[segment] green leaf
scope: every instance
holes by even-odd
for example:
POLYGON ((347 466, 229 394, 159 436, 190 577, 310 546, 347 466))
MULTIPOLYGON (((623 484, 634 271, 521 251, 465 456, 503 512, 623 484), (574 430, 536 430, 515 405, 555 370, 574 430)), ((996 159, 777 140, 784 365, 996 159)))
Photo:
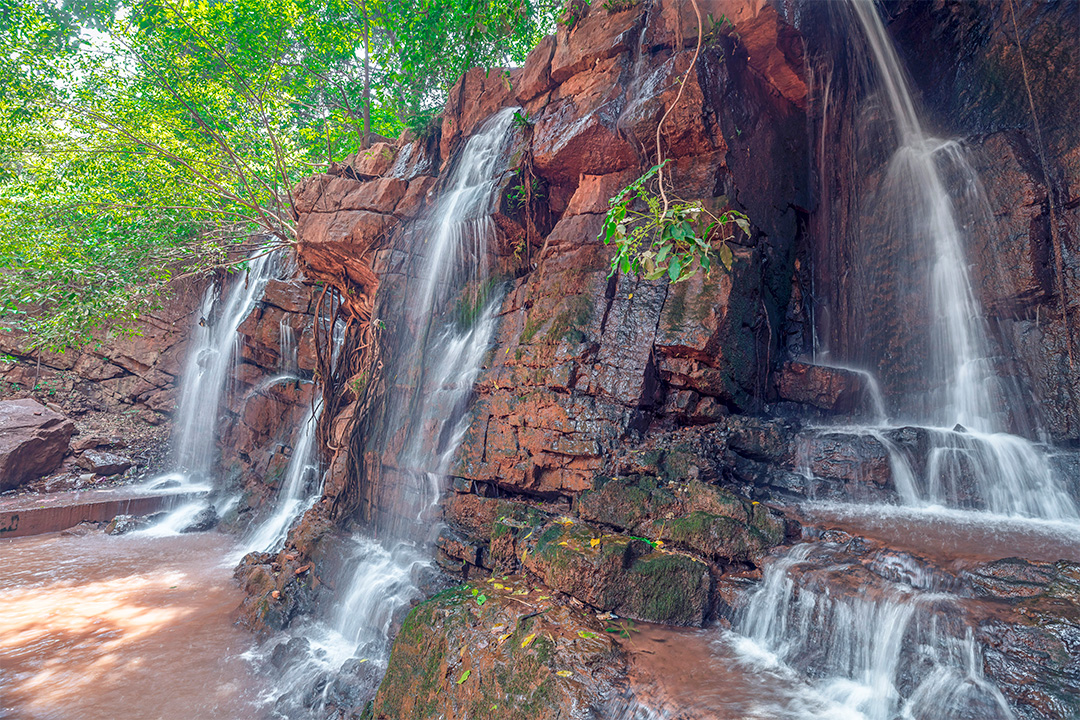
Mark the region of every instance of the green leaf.
POLYGON ((458 680, 457 680, 456 684, 460 685, 467 681, 471 674, 471 670, 465 670, 458 680))
POLYGON ((676 256, 671 258, 667 268, 669 279, 673 282, 678 281, 682 267, 681 261, 678 256, 676 256))
POLYGON ((750 230, 750 226, 748 221, 746 217, 741 215, 735 215, 734 220, 735 224, 749 237, 751 233, 750 230))
POLYGON ((656 255, 656 261, 661 264, 667 257, 672 249, 672 245, 668 244, 664 244, 658 251, 656 255))

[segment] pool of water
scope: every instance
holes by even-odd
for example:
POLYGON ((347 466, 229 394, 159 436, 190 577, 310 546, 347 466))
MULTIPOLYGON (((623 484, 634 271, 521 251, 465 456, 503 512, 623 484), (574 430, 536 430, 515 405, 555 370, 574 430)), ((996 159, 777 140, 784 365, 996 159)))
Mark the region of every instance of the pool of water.
POLYGON ((243 596, 231 576, 232 539, 212 532, 169 537, 111 536, 96 532, 80 536, 53 534, 0 541, 0 555, 5 561, 0 591, 0 717, 22 720, 224 719, 251 720, 261 717, 257 702, 264 682, 243 656, 254 646, 252 635, 234 624, 232 614, 243 596))

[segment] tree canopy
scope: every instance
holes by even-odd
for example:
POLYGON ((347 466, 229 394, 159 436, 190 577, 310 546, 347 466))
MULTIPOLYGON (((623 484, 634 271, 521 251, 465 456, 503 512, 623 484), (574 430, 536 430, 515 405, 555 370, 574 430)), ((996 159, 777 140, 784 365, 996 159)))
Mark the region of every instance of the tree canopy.
POLYGON ((125 324, 156 302, 177 274, 205 270, 259 246, 288 244, 295 240, 289 190, 303 176, 362 147, 369 132, 389 136, 430 125, 442 106, 447 88, 469 67, 516 65, 552 26, 558 4, 524 0, 155 0, 127 4, 112 0, 0 0, 0 324, 29 333, 34 345, 56 349, 86 341, 101 323, 125 324))

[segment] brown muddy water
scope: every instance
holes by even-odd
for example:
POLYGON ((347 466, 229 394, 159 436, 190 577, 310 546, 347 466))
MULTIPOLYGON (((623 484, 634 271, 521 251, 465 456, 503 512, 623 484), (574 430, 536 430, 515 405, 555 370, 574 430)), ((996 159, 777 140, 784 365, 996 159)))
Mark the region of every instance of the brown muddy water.
POLYGON ((0 541, 4 568, 0 586, 0 719, 9 720, 200 720, 205 719, 256 720, 261 680, 241 655, 253 647, 252 635, 234 624, 232 616, 242 597, 225 559, 232 554, 232 542, 226 536, 210 533, 165 537, 109 536, 96 532, 81 536, 54 534, 0 541))

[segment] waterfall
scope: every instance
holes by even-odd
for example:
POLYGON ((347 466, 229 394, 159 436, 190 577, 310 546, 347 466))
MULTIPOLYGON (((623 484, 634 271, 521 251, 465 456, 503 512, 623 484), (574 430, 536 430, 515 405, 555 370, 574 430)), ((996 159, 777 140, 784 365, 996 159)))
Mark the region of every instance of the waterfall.
POLYGON ((225 295, 224 303, 218 311, 220 290, 215 285, 208 289, 200 307, 195 333, 183 372, 183 390, 175 424, 175 464, 186 478, 207 481, 215 463, 219 412, 235 369, 239 339, 237 332, 240 325, 259 301, 276 265, 274 256, 265 254, 252 260, 247 271, 237 279, 225 295))
POLYGON ((931 250, 931 333, 932 365, 935 381, 947 388, 938 421, 944 426, 959 425, 988 433, 1000 429, 1001 423, 995 418, 994 398, 1003 396, 989 362, 989 345, 982 311, 971 285, 964 250, 964 239, 950 195, 942 175, 941 165, 947 165, 959 175, 965 187, 978 188, 977 176, 958 143, 929 137, 922 129, 901 63, 871 0, 852 0, 850 4, 865 34, 875 61, 874 65, 888 99, 899 147, 890 163, 885 184, 886 194, 899 205, 913 244, 925 243, 931 250))
MULTIPOLYGON (((916 507, 944 507, 1051 520, 1080 520, 1080 508, 1048 461, 1044 449, 1010 432, 1010 408, 1015 413, 1024 402, 1011 384, 998 375, 983 311, 971 282, 965 249, 970 229, 979 224, 972 215, 990 218, 983 189, 961 143, 934 138, 925 132, 899 58, 872 0, 848 0, 847 6, 868 49, 869 72, 885 101, 890 129, 897 146, 885 168, 873 198, 873 223, 861 227, 863 232, 884 234, 887 239, 874 251, 891 256, 862 258, 861 265, 878 265, 907 296, 876 300, 926 311, 864 331, 864 340, 890 347, 890 357, 910 355, 905 364, 924 367, 926 377, 910 391, 891 383, 893 395, 924 394, 923 402, 907 402, 908 410, 923 408, 905 420, 925 427, 925 457, 915 461, 877 432, 886 422, 862 430, 878 438, 888 451, 900 501, 916 507)), ((875 286, 864 278, 862 291, 874 298, 875 286)), ((842 354, 857 355, 862 348, 838 348, 842 354)))
POLYGON ((981 655, 970 628, 965 625, 961 600, 936 586, 931 574, 906 556, 884 558, 873 564, 870 575, 835 546, 798 545, 768 568, 761 583, 735 622, 739 635, 725 636, 745 662, 804 677, 802 710, 787 709, 794 718, 845 717, 873 720, 903 718, 943 720, 1010 720, 1015 717, 1000 691, 983 676, 981 655))
POLYGON ((383 487, 390 509, 374 525, 377 539, 362 531, 353 537, 336 591, 337 603, 323 621, 307 620, 291 630, 291 639, 277 646, 303 642, 306 652, 286 663, 276 700, 278 712, 297 717, 325 703, 354 677, 381 677, 389 654, 391 622, 399 611, 421 595, 416 583, 431 569, 430 546, 438 529, 437 511, 443 480, 467 426, 466 410, 485 355, 490 349, 501 294, 487 264, 496 228, 491 216, 498 198, 499 180, 506 169, 514 108, 498 111, 470 138, 459 154, 432 210, 407 230, 417 270, 409 273, 406 286, 395 291, 402 310, 385 321, 393 324, 397 345, 384 371, 390 386, 381 403, 386 417, 378 434, 366 439, 393 479, 383 487))
POLYGON ((275 502, 274 511, 242 542, 242 550, 237 553, 240 558, 250 552, 275 552, 283 546, 292 523, 317 501, 322 491, 321 484, 317 482, 318 466, 315 456, 315 435, 322 409, 322 401, 318 400, 297 434, 291 457, 275 502))
MULTIPOLYGON (((826 354, 826 363, 866 361, 884 373, 885 400, 900 403, 902 412, 878 412, 877 423, 843 430, 876 439, 888 458, 892 483, 904 508, 907 534, 933 533, 944 553, 961 552, 948 544, 949 531, 975 519, 1017 540, 1034 528, 1056 534, 1076 527, 1080 512, 1040 446, 1009 432, 1014 389, 998 374, 987 321, 970 278, 966 250, 974 215, 988 204, 961 142, 934 138, 925 131, 899 59, 872 0, 847 0, 851 29, 865 40, 871 77, 883 97, 896 147, 881 172, 867 174, 873 209, 854 212, 859 234, 849 239, 862 254, 845 258, 845 272, 851 271, 849 297, 835 300, 837 315, 855 322, 844 342, 826 354)), ((793 547, 769 565, 723 639, 754 672, 780 675, 801 690, 769 716, 789 718, 856 718, 860 720, 1006 720, 1016 717, 1000 690, 984 676, 981 650, 968 619, 964 590, 930 565, 904 554, 874 551, 872 542, 853 541, 847 546, 823 541, 793 547)), ((900 510, 848 503, 838 512, 849 517, 878 517, 900 510)))

